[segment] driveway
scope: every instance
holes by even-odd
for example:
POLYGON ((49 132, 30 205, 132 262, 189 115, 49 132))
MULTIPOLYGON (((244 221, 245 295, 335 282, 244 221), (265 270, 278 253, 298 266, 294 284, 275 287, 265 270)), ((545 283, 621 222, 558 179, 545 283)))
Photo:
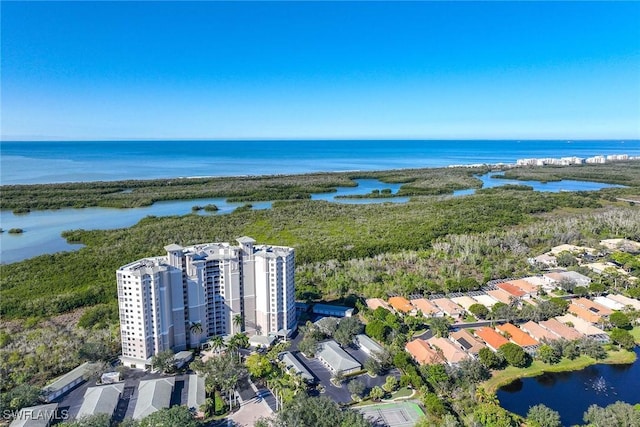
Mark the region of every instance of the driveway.
POLYGON ((255 399, 242 405, 240 409, 227 418, 229 426, 239 426, 237 427, 253 426, 258 419, 263 417, 267 418, 271 416, 272 412, 268 405, 261 399, 255 399))
POLYGON ((340 387, 334 386, 330 381, 334 374, 317 359, 308 359, 303 356, 301 358, 303 362, 318 380, 318 383, 324 387, 325 391, 325 395, 338 403, 347 403, 352 401, 351 396, 346 387, 346 382, 340 387))

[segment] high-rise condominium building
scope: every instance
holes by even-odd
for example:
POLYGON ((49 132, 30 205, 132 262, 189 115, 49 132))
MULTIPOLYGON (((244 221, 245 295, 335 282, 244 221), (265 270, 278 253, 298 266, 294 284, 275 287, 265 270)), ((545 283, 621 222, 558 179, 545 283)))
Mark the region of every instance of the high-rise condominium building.
POLYGON ((177 351, 195 347, 209 336, 234 334, 241 331, 261 335, 281 335, 291 333, 296 327, 294 266, 294 249, 289 247, 258 245, 250 237, 241 237, 237 247, 226 243, 208 243, 185 247, 174 244, 166 246, 167 256, 141 259, 117 269, 117 279, 123 363, 127 367, 148 368, 152 356, 166 349, 177 351))

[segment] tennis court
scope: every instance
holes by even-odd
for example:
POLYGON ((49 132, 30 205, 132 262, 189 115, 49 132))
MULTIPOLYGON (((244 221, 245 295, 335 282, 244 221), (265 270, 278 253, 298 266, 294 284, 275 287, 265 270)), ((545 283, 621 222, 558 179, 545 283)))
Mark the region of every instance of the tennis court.
POLYGON ((376 426, 399 427, 413 427, 419 418, 425 414, 417 404, 409 402, 403 402, 401 403, 394 403, 370 405, 358 408, 361 413, 376 426))

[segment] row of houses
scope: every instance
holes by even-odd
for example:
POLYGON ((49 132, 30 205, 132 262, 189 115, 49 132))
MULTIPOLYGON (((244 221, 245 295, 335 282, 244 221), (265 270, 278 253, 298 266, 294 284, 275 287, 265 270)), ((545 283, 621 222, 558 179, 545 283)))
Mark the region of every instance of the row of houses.
POLYGON ((453 332, 448 338, 440 337, 432 337, 426 340, 419 338, 412 340, 405 345, 405 349, 417 363, 422 364, 445 363, 454 366, 458 364, 463 360, 469 358, 477 358, 479 351, 486 346, 465 329, 453 332))
POLYGON ((445 363, 454 366, 465 358, 477 356, 481 348, 487 347, 495 352, 504 345, 510 342, 520 346, 528 353, 534 355, 541 344, 559 339, 575 340, 586 336, 606 344, 609 340, 608 334, 587 321, 567 313, 567 315, 538 322, 529 321, 519 326, 509 323, 505 323, 494 327, 481 327, 474 330, 472 335, 469 331, 462 329, 451 333, 448 339, 443 338, 415 339, 406 344, 405 349, 418 364, 445 363))
POLYGON ((534 266, 540 266, 547 269, 558 267, 558 256, 564 252, 572 255, 581 266, 585 267, 598 274, 608 274, 615 272, 620 275, 625 276, 632 281, 638 280, 614 263, 602 260, 608 251, 619 251, 631 253, 640 253, 640 243, 626 239, 607 239, 600 241, 600 245, 605 248, 603 251, 594 248, 565 244, 554 247, 550 251, 535 257, 528 259, 529 263, 534 266))
POLYGON ((381 307, 394 312, 407 315, 416 315, 419 311, 426 317, 437 317, 448 316, 456 320, 463 318, 473 304, 480 304, 490 309, 494 305, 499 302, 509 304, 515 300, 521 300, 535 304, 534 299, 538 296, 540 289, 551 291, 558 288, 562 282, 570 281, 580 286, 588 286, 591 280, 590 278, 574 271, 557 271, 538 276, 533 276, 499 282, 482 292, 472 292, 467 295, 463 295, 447 298, 443 297, 430 299, 424 298, 416 298, 410 299, 400 296, 393 296, 386 301, 380 298, 371 298, 366 300, 367 307, 372 310, 381 307))

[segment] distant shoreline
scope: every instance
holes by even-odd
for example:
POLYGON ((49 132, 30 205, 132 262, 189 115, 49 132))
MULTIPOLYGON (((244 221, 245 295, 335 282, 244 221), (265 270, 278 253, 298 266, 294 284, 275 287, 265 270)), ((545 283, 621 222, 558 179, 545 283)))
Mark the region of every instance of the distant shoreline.
POLYGON ((640 141, 592 140, 585 141, 549 140, 307 140, 186 141, 164 140, 160 141, 81 141, 3 142, 1 147, 2 185, 58 184, 76 182, 104 182, 142 180, 212 177, 261 177, 278 175, 299 175, 325 173, 360 173, 397 170, 460 167, 477 167, 506 168, 516 164, 519 159, 582 158, 627 153, 629 157, 640 156, 640 141))

